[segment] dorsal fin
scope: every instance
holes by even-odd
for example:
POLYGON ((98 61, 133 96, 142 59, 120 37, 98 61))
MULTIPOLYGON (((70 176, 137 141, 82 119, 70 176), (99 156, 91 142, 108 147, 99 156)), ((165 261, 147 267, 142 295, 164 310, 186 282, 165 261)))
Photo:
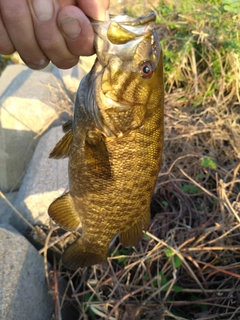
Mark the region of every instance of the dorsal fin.
POLYGON ((70 153, 72 144, 73 136, 73 129, 69 130, 57 144, 55 147, 51 152, 49 156, 49 158, 60 159, 68 157, 70 153))

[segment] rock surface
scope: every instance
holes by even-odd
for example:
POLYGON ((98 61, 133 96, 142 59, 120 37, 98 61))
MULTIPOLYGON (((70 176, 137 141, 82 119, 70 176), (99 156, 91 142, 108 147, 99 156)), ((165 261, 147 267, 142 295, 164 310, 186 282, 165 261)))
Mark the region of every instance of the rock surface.
MULTIPOLYGON (((68 171, 67 167, 68 163, 68 159, 63 159, 57 160, 48 158, 49 154, 55 146, 56 144, 63 136, 62 127, 53 128, 41 137, 19 191, 15 202, 15 206, 24 217, 32 224, 49 225, 49 218, 47 210, 52 201, 63 193, 68 187, 68 171)), ((27 225, 13 213, 9 221, 14 227, 22 233, 27 230, 27 225)))
POLYGON ((45 277, 43 258, 31 244, 19 233, 11 226, 2 224, 0 226, 0 279, 1 283, 0 288, 0 319, 5 320, 27 319, 42 320, 50 320, 53 312, 53 302, 51 297, 48 293, 48 289, 45 277))
POLYGON ((81 56, 79 63, 82 69, 87 73, 90 71, 96 59, 96 55, 95 54, 91 56, 81 56))
POLYGON ((5 69, 0 78, 0 118, 1 122, 0 129, 0 189, 5 192, 17 190, 19 186, 38 141, 37 137, 39 133, 43 132, 56 120, 60 123, 58 119, 65 109, 72 107, 69 100, 58 79, 53 74, 46 72, 32 70, 23 65, 10 65, 5 69))
POLYGON ((72 68, 68 69, 60 69, 56 67, 53 67, 52 71, 53 75, 57 77, 58 79, 62 81, 63 85, 68 93, 69 97, 74 101, 75 99, 77 90, 82 79, 91 69, 93 65, 97 55, 93 55, 89 57, 81 57, 78 64, 72 68))
POLYGON ((70 69, 60 69, 56 67, 53 68, 52 73, 63 82, 63 84, 70 97, 74 100, 76 95, 77 90, 79 86, 81 80, 85 75, 86 73, 79 62, 76 66, 70 69))
MULTIPOLYGON (((1 196, 0 198, 0 224, 4 223, 8 223, 10 218, 12 214, 12 210, 10 206, 7 203, 1 196)), ((14 193, 8 193, 4 195, 11 204, 14 204, 17 194, 17 192, 12 192, 14 193)))

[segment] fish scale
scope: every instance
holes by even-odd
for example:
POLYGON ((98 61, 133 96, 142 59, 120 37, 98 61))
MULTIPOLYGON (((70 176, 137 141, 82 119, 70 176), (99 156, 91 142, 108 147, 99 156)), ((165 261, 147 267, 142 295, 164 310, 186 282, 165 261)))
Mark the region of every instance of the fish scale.
POLYGON ((49 156, 57 159, 69 157, 69 192, 58 198, 51 204, 48 211, 51 218, 64 229, 72 231, 82 230, 81 236, 64 251, 62 259, 65 266, 71 269, 89 266, 106 261, 111 240, 119 233, 121 243, 125 246, 137 245, 142 235, 142 231, 147 229, 150 218, 150 202, 160 166, 163 143, 163 102, 164 98, 162 53, 158 38, 153 26, 156 16, 152 13, 144 17, 132 18, 126 16, 114 17, 109 22, 92 22, 95 35, 95 45, 97 58, 92 69, 82 80, 77 94, 72 125, 68 123, 64 128, 65 135, 59 142, 49 156))

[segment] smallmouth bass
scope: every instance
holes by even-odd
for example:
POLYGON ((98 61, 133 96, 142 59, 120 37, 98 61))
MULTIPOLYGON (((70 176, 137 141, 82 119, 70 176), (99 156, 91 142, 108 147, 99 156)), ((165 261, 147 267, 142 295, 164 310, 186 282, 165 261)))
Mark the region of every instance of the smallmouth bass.
POLYGON ((73 121, 63 126, 64 136, 50 154, 51 158, 60 158, 69 157, 69 191, 54 201, 50 206, 48 212, 50 217, 62 228, 73 232, 82 227, 82 235, 64 251, 62 259, 65 266, 71 269, 89 266, 103 262, 107 259, 109 245, 114 236, 119 233, 122 245, 126 247, 136 245, 142 236, 142 231, 147 229, 150 219, 150 203, 160 166, 163 143, 163 109, 164 97, 162 52, 157 34, 153 27, 156 16, 154 12, 143 17, 137 18, 131 18, 127 16, 117 16, 106 22, 92 22, 95 35, 95 45, 97 58, 91 70, 82 80, 79 87, 75 104, 73 121))

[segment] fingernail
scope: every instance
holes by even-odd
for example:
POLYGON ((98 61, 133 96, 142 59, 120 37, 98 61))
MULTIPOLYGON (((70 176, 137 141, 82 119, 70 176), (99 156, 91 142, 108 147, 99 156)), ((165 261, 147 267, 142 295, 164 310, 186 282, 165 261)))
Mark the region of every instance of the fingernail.
POLYGON ((40 70, 44 68, 49 64, 49 60, 45 59, 43 59, 33 62, 26 62, 25 60, 25 62, 29 68, 36 70, 40 70))
POLYGON ((36 16, 38 20, 42 21, 46 21, 51 19, 53 17, 54 11, 53 4, 51 0, 32 0, 33 9, 36 16))
POLYGON ((65 36, 71 39, 74 39, 78 37, 81 31, 81 27, 79 21, 77 19, 71 18, 70 18, 63 20, 61 23, 61 27, 63 32, 65 36))

